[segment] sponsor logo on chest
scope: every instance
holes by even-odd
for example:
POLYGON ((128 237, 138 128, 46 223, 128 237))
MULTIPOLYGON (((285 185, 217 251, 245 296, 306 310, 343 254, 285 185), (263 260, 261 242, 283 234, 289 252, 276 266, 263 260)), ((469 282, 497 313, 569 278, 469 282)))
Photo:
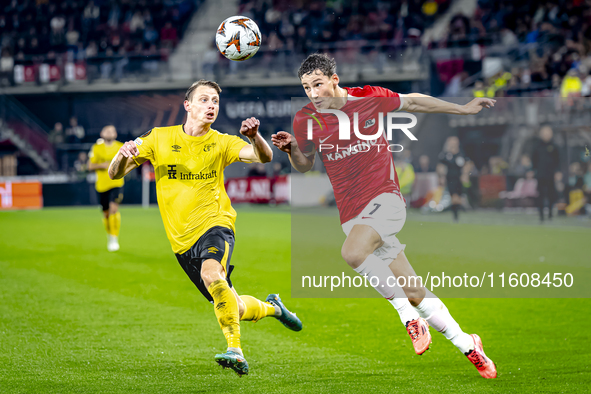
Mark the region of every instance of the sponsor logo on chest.
POLYGON ((178 165, 167 165, 168 171, 167 169, 168 180, 182 180, 199 181, 212 179, 218 177, 217 170, 212 170, 208 172, 202 171, 201 172, 183 171, 177 169, 178 165))

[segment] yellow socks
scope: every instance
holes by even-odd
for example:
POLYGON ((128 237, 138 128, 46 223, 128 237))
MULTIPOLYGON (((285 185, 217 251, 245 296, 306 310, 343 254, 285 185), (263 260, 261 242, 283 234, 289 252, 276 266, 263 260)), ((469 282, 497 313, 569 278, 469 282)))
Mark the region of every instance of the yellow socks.
POLYGON ((207 288, 214 301, 214 311, 223 332, 226 338, 229 348, 241 348, 240 343, 240 336, 239 313, 238 302, 233 292, 230 288, 226 280, 218 279, 207 288))
POLYGON ((117 213, 109 215, 108 220, 109 224, 109 228, 107 230, 111 236, 118 236, 119 234, 120 227, 121 221, 121 217, 120 212, 117 212, 117 213))
POLYGON ((242 295, 244 296, 240 296, 245 305, 245 310, 240 320, 252 321, 256 322, 261 319, 268 316, 275 316, 275 310, 274 306, 269 303, 261 301, 251 296, 247 295, 242 295))

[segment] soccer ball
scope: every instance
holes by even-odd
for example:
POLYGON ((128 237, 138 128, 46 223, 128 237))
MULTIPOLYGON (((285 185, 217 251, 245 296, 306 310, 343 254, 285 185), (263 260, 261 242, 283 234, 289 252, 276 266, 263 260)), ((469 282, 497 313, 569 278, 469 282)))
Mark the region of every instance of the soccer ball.
POLYGON ((218 28, 216 35, 216 44, 221 53, 227 58, 234 61, 243 61, 253 57, 260 47, 260 31, 256 23, 249 18, 242 16, 232 16, 223 21, 218 28))

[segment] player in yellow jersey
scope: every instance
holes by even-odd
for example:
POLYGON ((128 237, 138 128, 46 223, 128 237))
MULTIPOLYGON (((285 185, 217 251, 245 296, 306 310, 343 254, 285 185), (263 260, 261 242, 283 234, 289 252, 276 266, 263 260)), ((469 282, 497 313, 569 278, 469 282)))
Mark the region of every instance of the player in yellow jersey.
POLYGON ((227 353, 215 355, 215 359, 221 366, 231 368, 240 375, 248 374, 248 366, 240 345, 240 320, 257 321, 267 316, 274 316, 287 327, 295 331, 302 330, 302 323, 294 314, 286 309, 277 294, 270 294, 264 302, 247 295, 239 296, 229 280, 234 267, 230 264, 233 248, 236 213, 224 188, 223 171, 226 166, 238 161, 248 163, 257 162, 262 163, 272 161, 272 149, 258 132, 259 120, 252 118, 243 121, 239 132, 250 140, 250 145, 239 137, 221 133, 211 128, 218 115, 220 87, 214 82, 201 80, 192 85, 186 92, 184 106, 187 113, 187 122, 183 125, 152 129, 135 140, 126 142, 121 148, 109 166, 109 176, 113 179, 119 179, 149 159, 155 169, 158 202, 165 229, 173 250, 180 264, 189 277, 206 298, 214 304, 214 311, 228 344, 227 353))
POLYGON ((115 127, 109 124, 103 128, 100 134, 101 138, 93 145, 89 154, 89 170, 96 171, 97 178, 95 186, 104 215, 103 220, 108 236, 107 250, 111 251, 115 251, 119 250, 118 238, 119 234, 121 219, 119 211, 119 205, 123 198, 123 191, 124 179, 119 179, 113 180, 109 177, 108 170, 111 161, 117 154, 123 143, 116 140, 117 134, 115 127))

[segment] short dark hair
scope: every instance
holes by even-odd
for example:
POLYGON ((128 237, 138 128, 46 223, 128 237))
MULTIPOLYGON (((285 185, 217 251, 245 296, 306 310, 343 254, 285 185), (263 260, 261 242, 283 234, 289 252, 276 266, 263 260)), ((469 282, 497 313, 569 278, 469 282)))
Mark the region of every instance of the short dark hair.
POLYGON ((186 92, 185 96, 185 100, 187 101, 191 101, 192 97, 193 94, 196 89, 201 86, 206 86, 214 89, 218 94, 219 95, 220 94, 222 90, 219 85, 215 82, 202 79, 196 82, 195 82, 190 86, 186 92))
POLYGON ((304 75, 314 72, 315 70, 319 70, 325 75, 329 77, 336 73, 336 63, 334 59, 325 54, 320 53, 316 53, 308 56, 302 63, 299 68, 298 72, 298 76, 300 81, 304 75))

